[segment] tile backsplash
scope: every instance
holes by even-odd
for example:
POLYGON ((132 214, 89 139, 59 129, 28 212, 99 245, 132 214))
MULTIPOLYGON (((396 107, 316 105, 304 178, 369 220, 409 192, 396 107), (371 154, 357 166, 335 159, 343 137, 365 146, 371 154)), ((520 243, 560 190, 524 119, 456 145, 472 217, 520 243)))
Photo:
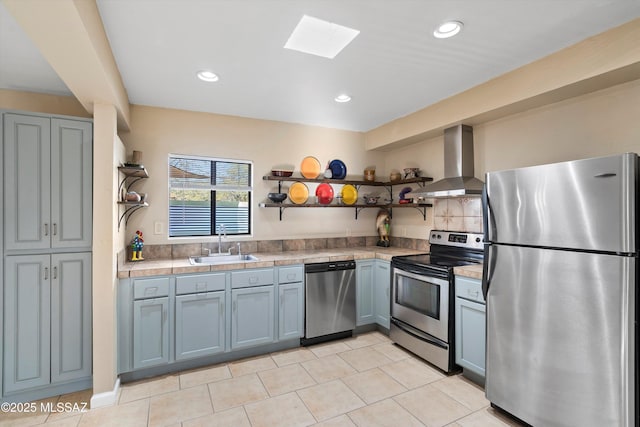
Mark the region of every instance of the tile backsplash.
POLYGON ((482 200, 478 197, 461 197, 457 198, 434 199, 434 223, 435 229, 441 230, 458 231, 481 233, 483 232, 482 209, 482 200))
MULTIPOLYGON (((276 252, 289 251, 313 251, 370 246, 375 246, 378 240, 378 236, 322 238, 298 239, 270 240, 241 241, 241 252, 246 253, 276 252)), ((144 260, 169 259, 179 259, 202 254, 209 250, 215 253, 218 249, 218 242, 208 242, 204 243, 174 244, 145 245, 143 249, 144 260)), ((428 252, 429 240, 391 236, 391 246, 397 248, 413 249, 428 252)), ((119 265, 131 259, 131 248, 129 244, 119 254, 119 265)), ((230 249, 237 254, 237 241, 224 241, 221 250, 225 252, 230 249)))

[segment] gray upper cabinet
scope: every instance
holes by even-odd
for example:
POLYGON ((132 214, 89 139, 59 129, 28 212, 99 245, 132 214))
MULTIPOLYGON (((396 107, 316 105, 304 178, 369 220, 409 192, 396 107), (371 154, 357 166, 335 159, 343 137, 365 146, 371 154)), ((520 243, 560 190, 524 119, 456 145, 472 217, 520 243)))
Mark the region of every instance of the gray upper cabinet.
POLYGON ((5 246, 6 250, 35 249, 50 249, 51 220, 50 215, 50 170, 51 164, 50 119, 41 117, 4 114, 4 170, 5 246))
POLYGON ((5 250, 11 251, 58 248, 90 248, 92 236, 92 128, 91 122, 6 113, 4 117, 4 164, 5 250))
POLYGON ((51 236, 51 248, 91 247, 92 237, 92 124, 87 122, 58 119, 52 119, 51 124, 51 221, 52 225, 51 236))
POLYGON ((13 393, 53 384, 60 384, 91 377, 91 253, 66 253, 65 254, 9 256, 5 258, 5 302, 4 347, 13 351, 5 351, 4 366, 4 394, 13 393))

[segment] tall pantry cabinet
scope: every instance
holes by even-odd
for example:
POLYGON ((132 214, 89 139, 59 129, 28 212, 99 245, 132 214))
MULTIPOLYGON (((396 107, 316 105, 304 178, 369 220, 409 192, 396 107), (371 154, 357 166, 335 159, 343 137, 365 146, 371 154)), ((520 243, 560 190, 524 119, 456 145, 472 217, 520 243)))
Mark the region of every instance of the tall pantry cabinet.
POLYGON ((2 355, 1 394, 4 401, 25 401, 90 388, 92 375, 91 332, 92 159, 92 120, 26 113, 2 112, 2 119, 2 237, 3 279, 2 302, 2 355))

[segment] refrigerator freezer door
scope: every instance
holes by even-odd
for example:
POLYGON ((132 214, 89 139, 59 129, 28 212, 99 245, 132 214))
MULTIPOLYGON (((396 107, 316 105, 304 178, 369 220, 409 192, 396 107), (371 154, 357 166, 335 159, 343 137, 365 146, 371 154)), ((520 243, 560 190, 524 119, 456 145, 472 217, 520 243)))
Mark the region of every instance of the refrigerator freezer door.
POLYGON ((637 165, 637 156, 634 152, 621 155, 582 160, 488 173, 486 177, 489 220, 487 233, 488 240, 492 242, 537 246, 629 253, 636 252, 635 207, 635 177, 637 165))
POLYGON ((512 246, 492 245, 489 250, 493 266, 488 271, 486 396, 494 404, 530 424, 537 426, 634 426, 634 368, 635 258, 631 257, 512 246))

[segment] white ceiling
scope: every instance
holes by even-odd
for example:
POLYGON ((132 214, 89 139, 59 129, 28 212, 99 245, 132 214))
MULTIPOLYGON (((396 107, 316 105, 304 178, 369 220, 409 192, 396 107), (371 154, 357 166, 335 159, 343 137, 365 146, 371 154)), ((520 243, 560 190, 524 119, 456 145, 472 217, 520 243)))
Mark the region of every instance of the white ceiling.
MULTIPOLYGON (((359 131, 366 131, 413 112, 603 31, 640 17, 640 1, 635 0, 96 0, 118 66, 131 103, 315 125, 359 131), (359 36, 334 59, 321 58, 282 48, 303 14, 360 30, 359 36), (435 39, 431 33, 438 23, 454 19, 464 22, 463 32, 451 39, 435 39), (203 68, 210 69, 220 75, 220 81, 209 85, 196 79, 195 72, 203 68), (332 99, 341 92, 352 96, 351 103, 339 104, 332 99)), ((70 93, 0 2, 0 88, 60 94, 70 93)))

